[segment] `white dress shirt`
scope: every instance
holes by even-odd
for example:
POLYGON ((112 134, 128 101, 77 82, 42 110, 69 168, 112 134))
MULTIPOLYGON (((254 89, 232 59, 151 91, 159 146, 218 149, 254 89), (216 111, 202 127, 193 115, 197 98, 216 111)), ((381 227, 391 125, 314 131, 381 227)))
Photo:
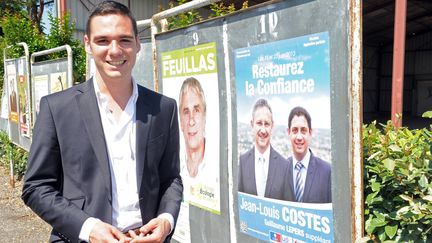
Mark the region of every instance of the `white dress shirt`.
MULTIPOLYGON (((110 166, 110 170, 112 186, 112 225, 122 231, 124 231, 142 226, 142 221, 138 198, 138 194, 136 164, 136 102, 138 98, 138 88, 136 83, 133 79, 133 90, 131 95, 125 108, 117 122, 108 105, 109 97, 101 92, 96 80, 93 82, 98 104, 107 147, 110 166)), ((90 232, 93 227, 99 220, 91 217, 84 222, 79 237, 82 240, 88 241, 90 232)), ((159 217, 168 219, 171 225, 172 230, 174 221, 173 215, 166 213, 162 213, 159 217)))
MULTIPOLYGON (((183 178, 188 178, 197 179, 199 178, 204 180, 208 179, 207 174, 203 175, 204 174, 203 172, 207 170, 210 166, 206 161, 205 157, 205 153, 204 152, 203 158, 201 162, 198 166, 198 171, 195 177, 196 178, 192 178, 189 173, 187 165, 188 163, 188 158, 186 152, 183 157, 183 160, 181 160, 185 162, 181 164, 180 173, 180 174, 183 180, 183 178)), ((210 171, 213 173, 216 171, 210 171)))
POLYGON ((269 165, 270 147, 269 145, 268 147, 262 155, 255 146, 255 175, 256 181, 257 195, 263 197, 264 197, 268 174, 269 165), (264 159, 264 161, 260 160, 264 159))

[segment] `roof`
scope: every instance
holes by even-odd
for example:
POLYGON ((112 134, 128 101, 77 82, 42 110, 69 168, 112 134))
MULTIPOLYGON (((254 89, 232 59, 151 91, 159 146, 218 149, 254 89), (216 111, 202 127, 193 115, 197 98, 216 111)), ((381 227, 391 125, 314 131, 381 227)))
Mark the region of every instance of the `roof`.
MULTIPOLYGON (((363 43, 367 46, 387 46, 393 44, 394 26, 395 0, 357 0, 362 2, 363 14, 363 43)), ((406 32, 407 39, 426 33, 432 32, 432 0, 407 0, 406 32)), ((234 2, 238 8, 245 0, 224 0, 225 3, 234 2)), ((265 0, 249 0, 249 6, 255 5, 267 1, 265 0)))
MULTIPOLYGON (((395 0, 362 0, 363 10, 363 41, 365 46, 385 46, 393 44, 395 7, 395 0)), ((407 0, 406 32, 407 39, 432 31, 432 0, 407 0)))

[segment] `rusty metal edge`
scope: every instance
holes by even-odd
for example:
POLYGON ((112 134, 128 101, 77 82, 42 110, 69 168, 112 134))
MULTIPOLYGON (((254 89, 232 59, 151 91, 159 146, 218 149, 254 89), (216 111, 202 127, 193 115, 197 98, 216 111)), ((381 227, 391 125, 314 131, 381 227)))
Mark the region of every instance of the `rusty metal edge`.
POLYGON ((352 137, 350 149, 352 165, 351 168, 351 190, 352 228, 352 242, 359 242, 364 233, 364 218, 363 181, 362 140, 362 99, 362 41, 362 5, 361 0, 351 0, 349 3, 349 46, 350 50, 349 55, 350 67, 349 74, 350 78, 349 93, 351 96, 351 106, 350 110, 351 120, 351 133, 352 137))

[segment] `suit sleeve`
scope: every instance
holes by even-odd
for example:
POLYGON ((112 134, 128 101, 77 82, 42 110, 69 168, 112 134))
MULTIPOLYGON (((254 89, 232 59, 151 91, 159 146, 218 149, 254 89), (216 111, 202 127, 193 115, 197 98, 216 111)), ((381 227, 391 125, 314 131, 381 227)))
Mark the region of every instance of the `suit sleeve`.
POLYGON ((242 172, 242 165, 243 167, 242 161, 242 157, 241 155, 239 159, 238 174, 238 178, 237 176, 238 184, 238 192, 244 192, 243 178, 241 177, 243 177, 242 172))
POLYGON ((23 201, 38 215, 45 221, 51 225, 55 231, 63 233, 62 237, 66 238, 74 242, 78 241, 79 232, 83 223, 89 216, 81 210, 84 199, 66 199, 61 194, 63 177, 62 158, 57 135, 57 128, 54 120, 52 114, 48 100, 44 96, 40 103, 40 110, 34 130, 33 139, 29 155, 27 171, 25 175, 22 196, 23 201))
POLYGON ((164 152, 159 166, 160 182, 160 188, 159 195, 161 196, 157 214, 166 213, 170 213, 176 221, 180 208, 180 204, 182 199, 183 187, 180 175, 179 145, 179 130, 178 123, 177 106, 175 102, 172 102, 170 107, 171 113, 171 119, 170 117, 167 145, 164 152))

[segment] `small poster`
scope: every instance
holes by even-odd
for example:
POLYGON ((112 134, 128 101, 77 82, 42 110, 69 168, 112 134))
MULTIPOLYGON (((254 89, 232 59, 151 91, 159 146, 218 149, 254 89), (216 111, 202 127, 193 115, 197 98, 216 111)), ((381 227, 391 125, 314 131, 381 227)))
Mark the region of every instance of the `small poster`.
POLYGON ((67 85, 66 72, 59 72, 57 73, 51 73, 50 78, 50 94, 64 90, 67 88, 68 88, 67 85))
POLYGON ((17 84, 17 80, 16 69, 15 65, 7 65, 7 80, 8 86, 9 106, 9 118, 10 122, 17 123, 18 123, 18 105, 17 84))
POLYGON ((48 75, 40 75, 34 77, 34 104, 35 114, 36 118, 39 112, 40 104, 40 99, 44 96, 48 95, 49 94, 48 79, 48 75))

